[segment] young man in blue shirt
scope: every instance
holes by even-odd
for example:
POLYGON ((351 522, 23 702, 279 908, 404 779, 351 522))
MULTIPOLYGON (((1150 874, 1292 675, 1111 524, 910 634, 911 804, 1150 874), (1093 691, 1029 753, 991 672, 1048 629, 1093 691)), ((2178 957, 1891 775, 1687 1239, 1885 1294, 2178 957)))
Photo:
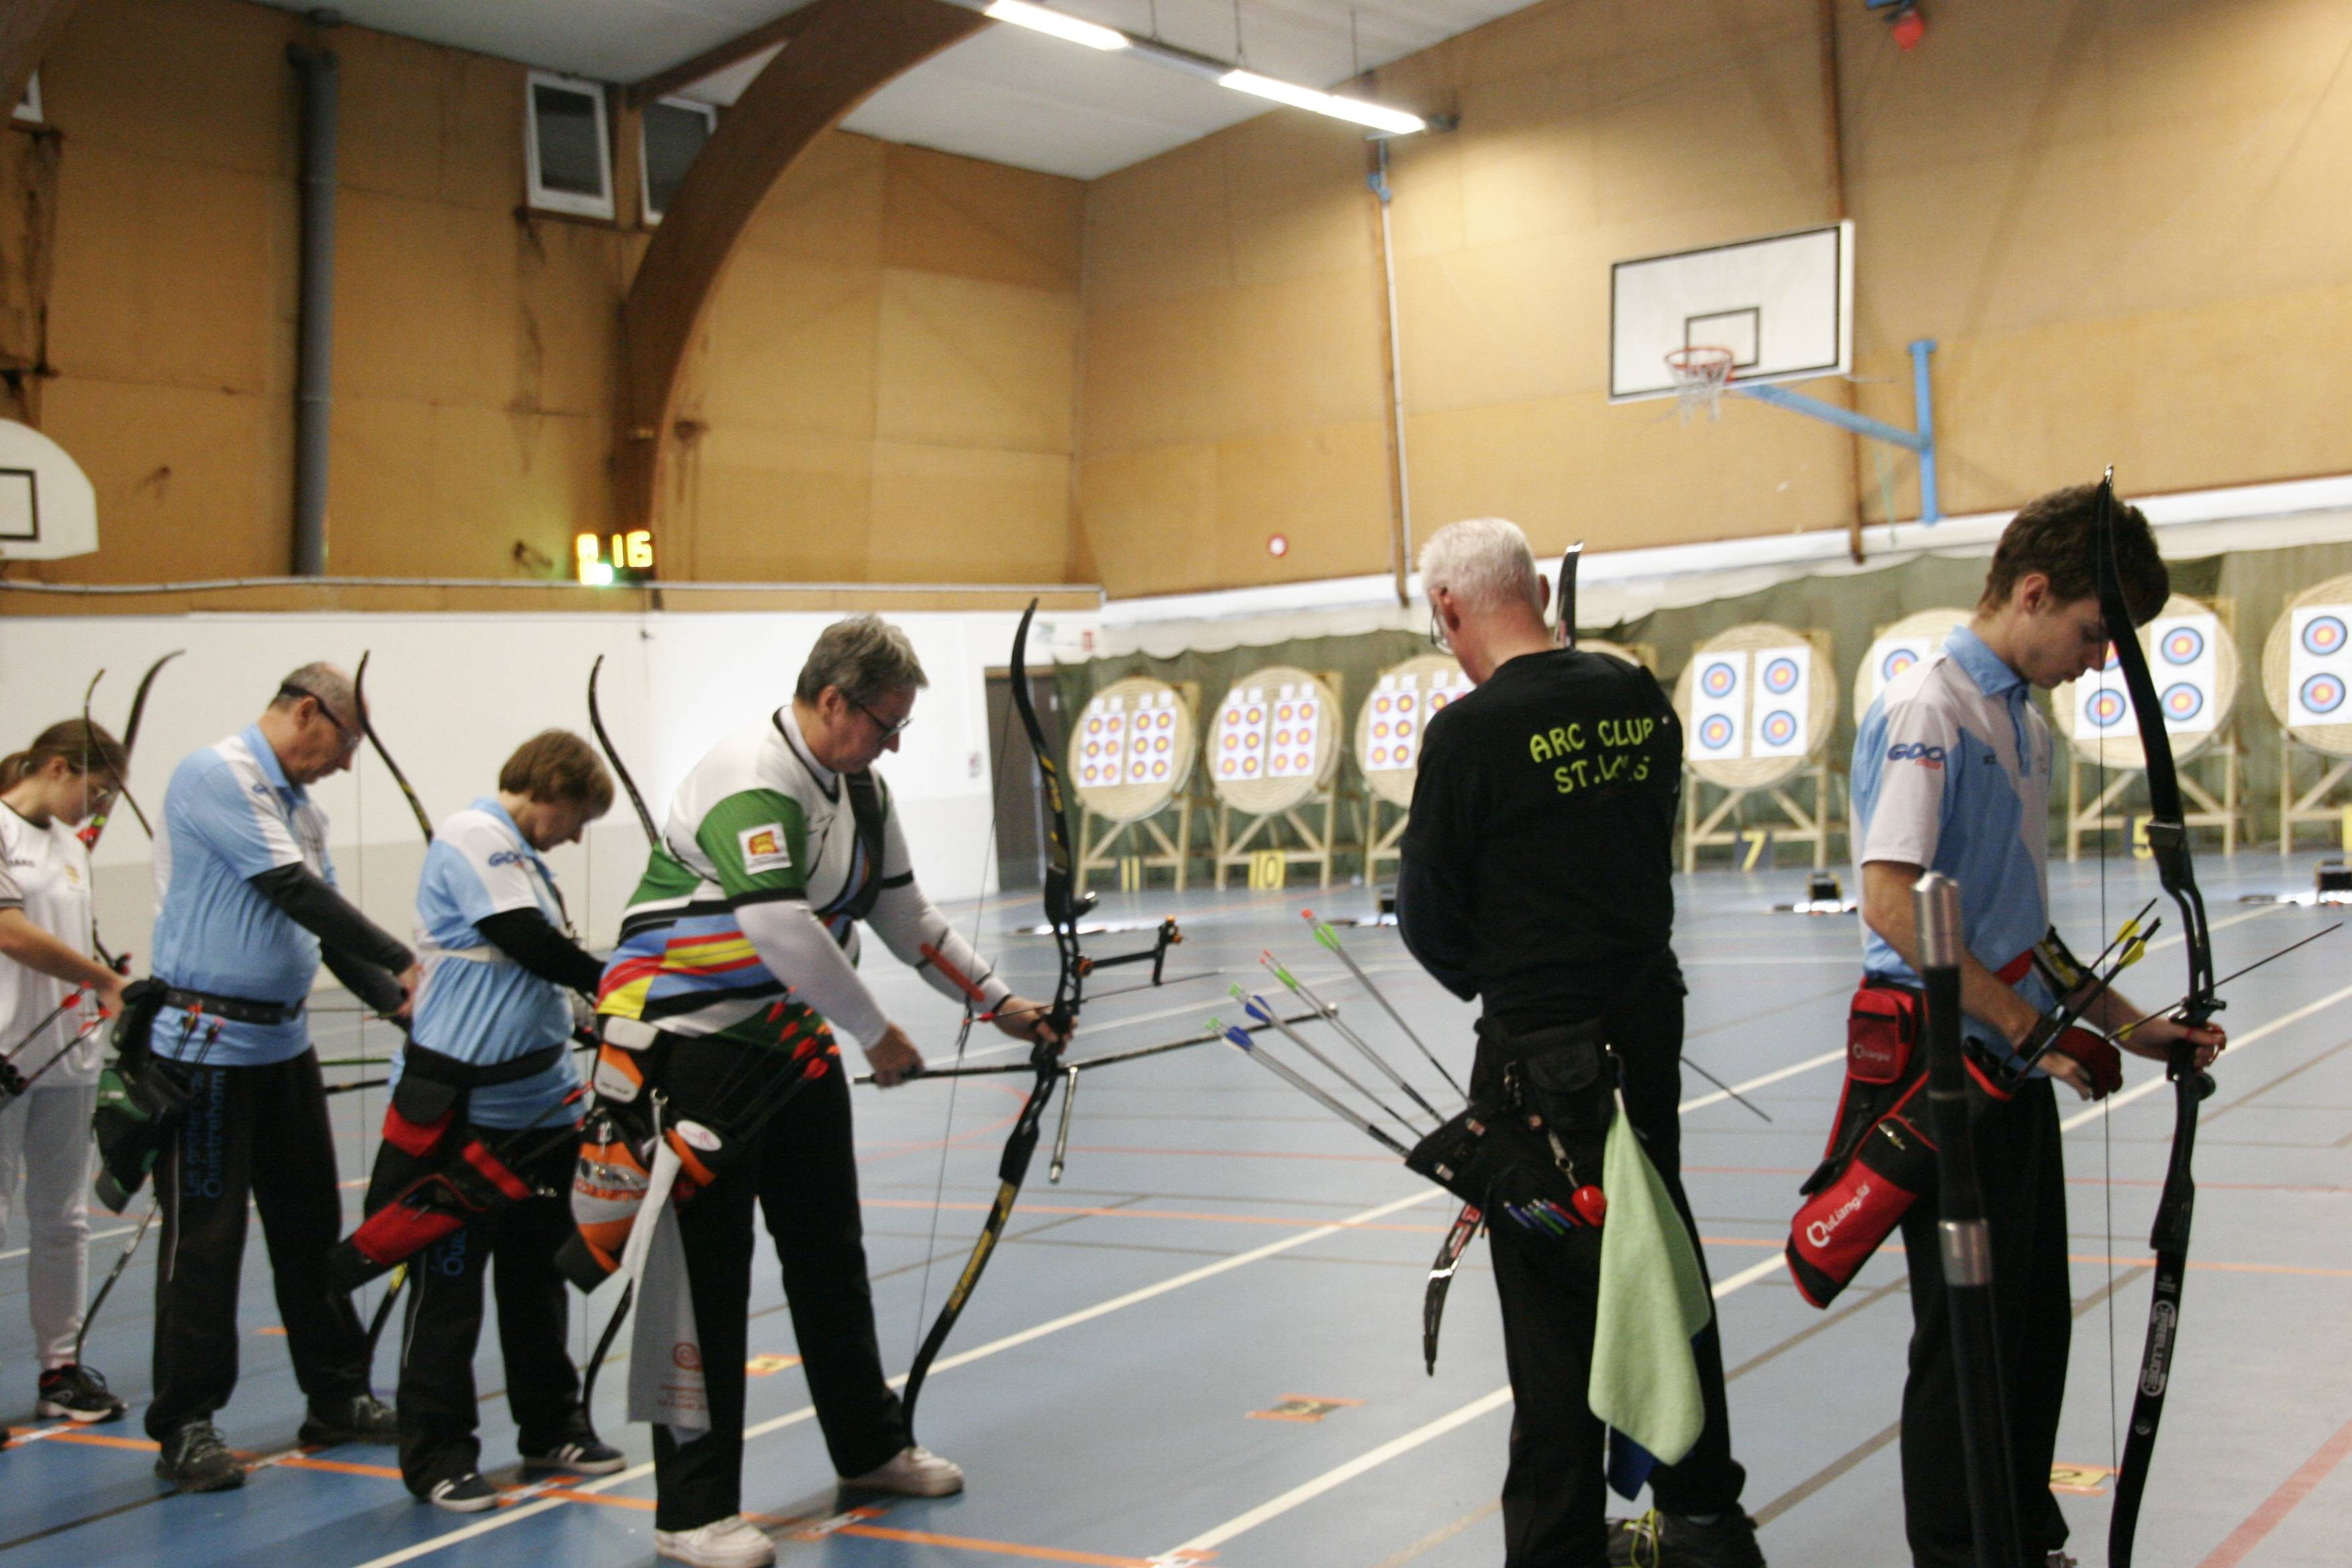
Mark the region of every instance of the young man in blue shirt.
POLYGON ((365 1335, 349 1295, 332 1283, 326 1262, 342 1223, 335 1156, 319 1063, 308 1034, 306 1003, 321 961, 361 1000, 385 1016, 405 1016, 417 976, 411 953, 341 896, 327 847, 327 821, 305 786, 350 767, 362 727, 351 678, 331 665, 311 664, 289 673, 256 724, 181 762, 167 789, 152 854, 157 898, 152 973, 168 990, 152 1026, 152 1048, 188 1088, 191 1109, 163 1147, 154 1171, 164 1226, 157 1278, 153 1392, 145 1427, 162 1447, 156 1473, 189 1491, 240 1487, 245 1474, 210 1419, 233 1394, 239 1363, 236 1305, 249 1199, 260 1213, 289 1353, 310 1412, 299 1431, 304 1443, 393 1440, 394 1413, 370 1393, 365 1335))
POLYGON ((494 1508, 499 1491, 479 1475, 474 1360, 482 1323, 485 1272, 494 1259, 499 1338, 523 1469, 607 1474, 625 1465, 619 1451, 597 1440, 579 1403, 580 1379, 566 1352, 567 1285, 553 1258, 573 1229, 568 1198, 576 1144, 560 1134, 576 1125, 582 1079, 572 1056, 572 996, 593 997, 604 963, 579 945, 542 852, 573 841, 613 805, 614 783, 588 742, 555 729, 527 741, 502 766, 496 793, 442 821, 427 854, 415 906, 423 973, 412 1037, 394 1062, 394 1101, 369 1202, 373 1210, 436 1161, 497 1159, 532 1195, 493 1206, 414 1257, 398 1394, 403 1478, 415 1496, 455 1512, 494 1508), (396 1133, 438 1128, 404 1149, 396 1133))
MULTIPOLYGON (((2099 487, 2082 485, 2029 501, 2002 533, 1972 620, 1882 690, 1859 726, 1852 769, 1853 828, 1863 892, 1865 987, 1918 987, 1913 886, 1930 868, 1959 883, 1963 923, 1962 999, 1977 1108, 1971 1121, 1992 1239, 1997 1321, 2015 1480, 2028 1545, 2059 1568, 2068 1529, 2047 1487, 2064 1386, 2072 1319, 2063 1162, 2053 1078, 2088 1096, 2106 1094, 2122 1082, 2116 1047, 2088 1033, 2069 1034, 2022 1076, 2021 1049, 2062 999, 2034 953, 2050 929, 2046 867, 2053 741, 2030 694, 2083 678, 2103 666, 2110 639, 2134 631, 2105 625, 2096 588, 2099 551, 2111 547, 2135 623, 2154 618, 2168 597, 2168 576, 2143 513, 2123 507, 2111 541, 2102 542, 2099 487)), ((1902 1412, 1902 1466, 1909 1547, 1919 1568, 1963 1568, 1973 1561, 1949 1317, 1936 1234, 1937 1205, 1919 1201, 1902 1218, 1915 1326, 1902 1412)), ((2154 1018, 2118 1041, 2125 1049, 2162 1061, 2182 1037, 2197 1042, 2202 1066, 2222 1047, 2223 1034, 2154 1018)), ((2111 990, 2088 1007, 2083 1025, 2100 1032, 2126 1026, 2145 1011, 2111 990)))

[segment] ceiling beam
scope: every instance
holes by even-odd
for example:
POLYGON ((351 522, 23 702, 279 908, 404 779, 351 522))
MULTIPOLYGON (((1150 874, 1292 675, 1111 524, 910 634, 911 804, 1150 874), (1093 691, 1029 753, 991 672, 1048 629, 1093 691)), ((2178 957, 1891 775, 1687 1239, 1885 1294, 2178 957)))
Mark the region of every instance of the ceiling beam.
POLYGON ((0 5, 0 124, 5 124, 25 95, 30 79, 78 6, 80 0, 8 0, 0 5))
POLYGON ((691 86, 769 48, 790 44, 808 26, 814 5, 804 5, 751 29, 729 41, 626 87, 624 93, 629 105, 638 108, 691 86))
POLYGON ((739 238, 776 182, 810 146, 879 88, 940 51, 992 24, 977 12, 940 0, 815 0, 793 16, 803 23, 793 42, 761 70, 693 162, 644 255, 622 309, 622 361, 614 466, 615 522, 625 529, 654 526, 668 452, 677 438, 671 423, 680 372, 712 292, 739 238))

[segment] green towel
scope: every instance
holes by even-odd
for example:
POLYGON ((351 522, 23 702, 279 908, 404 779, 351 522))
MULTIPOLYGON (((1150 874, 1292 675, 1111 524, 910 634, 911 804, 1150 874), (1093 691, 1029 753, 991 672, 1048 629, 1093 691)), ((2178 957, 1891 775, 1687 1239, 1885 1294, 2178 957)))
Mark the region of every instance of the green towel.
POLYGON ((1685 1458, 1702 1433, 1704 1410, 1691 1340, 1711 1320, 1712 1304, 1692 1239, 1624 1111, 1622 1099, 1605 1145, 1603 1187, 1609 1200, 1601 1247, 1596 1331, 1588 1396, 1592 1414, 1669 1466, 1685 1458))

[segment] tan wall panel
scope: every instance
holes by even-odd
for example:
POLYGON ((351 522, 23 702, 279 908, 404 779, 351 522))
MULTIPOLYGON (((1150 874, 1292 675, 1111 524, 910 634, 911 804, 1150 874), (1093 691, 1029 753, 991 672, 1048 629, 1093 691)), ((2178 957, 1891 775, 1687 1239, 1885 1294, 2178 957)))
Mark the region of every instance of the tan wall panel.
POLYGON ((881 276, 877 432, 888 440, 1067 454, 1071 445, 1079 303, 1074 295, 937 274, 891 269, 881 276))
POLYGON ((341 60, 338 181, 343 187, 509 214, 525 200, 527 174, 523 140, 525 68, 509 61, 423 44, 359 28, 337 28, 328 41, 341 60))
POLYGON ((1088 313, 1117 313, 1143 304, 1218 289, 1231 283, 1233 258, 1225 179, 1225 138, 1213 135, 1088 184, 1085 236, 1085 293, 1088 313))
MULTIPOLYGON (((846 266, 878 268, 882 263, 882 227, 887 195, 887 145, 868 138, 835 132, 819 139, 785 174, 767 197, 739 242, 739 255, 753 250, 779 250, 797 257, 846 266)), ((723 294, 730 281, 723 278, 719 289, 723 294)))
POLYGON ((1842 432, 1759 405, 1727 401, 1721 421, 1680 425, 1667 402, 1610 406, 1594 396, 1577 395, 1417 416, 1410 421, 1416 537, 1423 540, 1447 522, 1472 516, 1504 515, 1521 524, 1539 550, 1557 550, 1580 538, 1599 551, 1808 529, 1849 489, 1849 461, 1842 432))
POLYGON ((950 274, 1032 289, 1073 293, 1080 279, 1085 184, 924 149, 885 144, 887 180, 880 261, 887 268, 950 274))
POLYGON ((47 383, 43 402, 43 429, 81 459, 95 486, 104 548, 100 555, 58 563, 71 568, 103 563, 108 572, 44 574, 63 580, 158 581, 279 573, 287 570, 290 552, 290 408, 282 401, 222 388, 185 388, 68 375, 47 383))
POLYGON ((295 226, 291 184, 223 166, 171 160, 85 142, 69 132, 59 179, 57 266, 50 303, 50 358, 63 374, 255 391, 289 388, 295 226))
POLYGON ((1217 451, 1213 445, 1203 442, 1108 453, 1084 460, 1078 470, 1078 516, 1088 547, 1104 551, 1092 574, 1113 594, 1167 592, 1182 585, 1212 586, 1219 524, 1217 451))
POLYGON ((1262 577, 1301 580, 1386 570, 1391 559, 1391 505, 1383 458, 1383 431, 1377 417, 1223 442, 1217 447, 1218 540, 1215 553, 1195 563, 1203 574, 1184 585, 1204 587, 1262 577), (1280 558, 1268 553, 1268 535, 1283 534, 1289 547, 1280 558))
POLYGON ((707 318, 698 363, 679 408, 684 416, 864 438, 875 434, 881 278, 870 268, 810 259, 773 246, 738 252, 707 318))
POLYGON ((874 447, 871 535, 862 577, 883 582, 1045 582, 1064 579, 1068 566, 1069 463, 1066 454, 975 449, 881 440, 874 447))
POLYGON ((217 0, 85 0, 40 68, 44 111, 74 139, 161 161, 212 165, 262 176, 291 177, 298 100, 284 47, 310 32, 295 15, 269 6, 217 0))
POLYGON ((698 580, 793 581, 855 581, 864 576, 872 515, 872 441, 719 422, 695 441, 677 465, 681 500, 675 513, 686 520, 687 564, 679 574, 698 580))

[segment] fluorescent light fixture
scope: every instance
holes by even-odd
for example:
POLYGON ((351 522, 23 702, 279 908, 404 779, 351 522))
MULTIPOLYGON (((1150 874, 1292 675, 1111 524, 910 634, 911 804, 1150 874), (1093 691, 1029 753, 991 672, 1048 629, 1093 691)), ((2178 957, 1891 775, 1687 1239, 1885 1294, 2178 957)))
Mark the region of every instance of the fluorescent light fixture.
POLYGON ((1129 40, 1124 33, 1022 0, 992 0, 984 7, 984 15, 992 19, 1016 25, 1098 50, 1108 51, 1128 48, 1129 40))
POLYGON ((1216 78, 1220 86, 1394 134, 1411 134, 1426 130, 1426 122, 1416 115, 1362 100, 1317 90, 1237 68, 1216 78))

